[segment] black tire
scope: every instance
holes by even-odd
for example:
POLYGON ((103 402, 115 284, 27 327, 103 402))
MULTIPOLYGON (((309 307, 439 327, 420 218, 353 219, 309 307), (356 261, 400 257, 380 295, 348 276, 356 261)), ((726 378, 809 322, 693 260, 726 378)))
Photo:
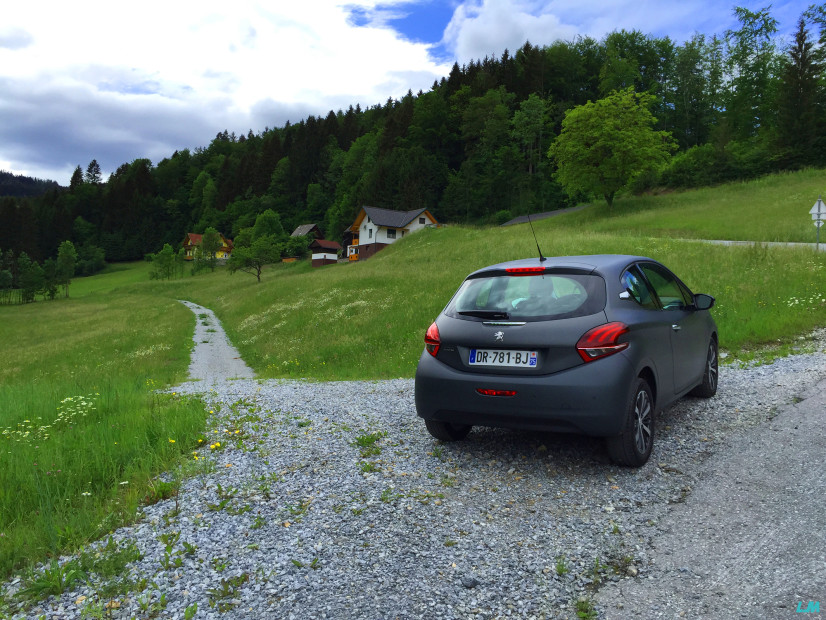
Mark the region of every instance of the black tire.
POLYGON ((712 337, 707 353, 705 369, 702 382, 690 392, 690 395, 705 398, 710 398, 716 395, 719 377, 718 366, 718 352, 717 343, 712 337))
POLYGON ((653 448, 655 407, 651 390, 647 382, 643 378, 638 378, 626 409, 626 419, 621 433, 617 436, 608 438, 606 442, 610 458, 618 465, 633 467, 640 467, 648 461, 653 448))
POLYGON ((467 437, 473 427, 469 425, 455 425, 447 422, 432 420, 425 420, 425 422, 428 432, 435 438, 445 442, 459 441, 467 437))

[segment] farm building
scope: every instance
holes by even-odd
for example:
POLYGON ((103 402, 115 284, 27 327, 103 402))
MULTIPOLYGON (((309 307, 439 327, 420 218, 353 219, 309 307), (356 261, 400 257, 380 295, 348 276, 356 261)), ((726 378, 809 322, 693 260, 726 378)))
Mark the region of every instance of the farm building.
POLYGON ((309 224, 304 224, 300 225, 291 233, 290 237, 296 237, 308 235, 315 239, 321 238, 321 232, 317 224, 311 223, 309 224))
POLYGON ((312 267, 318 267, 329 264, 333 264, 337 262, 339 252, 341 252, 342 247, 338 242, 320 239, 315 239, 310 243, 309 247, 312 253, 312 267))

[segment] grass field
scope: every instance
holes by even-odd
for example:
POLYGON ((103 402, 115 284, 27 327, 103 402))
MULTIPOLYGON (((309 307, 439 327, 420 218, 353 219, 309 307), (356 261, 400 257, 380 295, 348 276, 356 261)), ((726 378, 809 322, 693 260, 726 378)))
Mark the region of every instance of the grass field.
MULTIPOLYGON (((69 299, 0 308, 0 336, 8 343, 0 381, 0 573, 58 554, 133 518, 140 501, 159 497, 154 475, 174 467, 195 447, 206 417, 201 403, 154 392, 185 379, 195 316, 175 299, 187 299, 213 309, 242 355, 260 377, 294 377, 324 380, 412 377, 423 346, 423 333, 468 273, 491 263, 536 255, 536 245, 528 225, 501 228, 446 227, 409 236, 364 262, 312 269, 307 261, 267 267, 261 283, 243 273, 230 274, 224 269, 169 281, 149 281, 149 263, 111 266, 104 274, 72 282, 69 299)), ((826 323, 826 254, 803 249, 713 246, 685 239, 700 238, 812 241, 815 233, 807 212, 817 196, 823 171, 807 171, 694 192, 618 200, 611 212, 602 205, 534 223, 537 236, 545 255, 622 253, 648 255, 673 268, 695 292, 709 293, 718 299, 713 313, 719 325, 721 346, 735 359, 747 359, 768 345, 789 349, 799 344, 797 338, 826 323)))
MULTIPOLYGON (((185 379, 195 319, 191 312, 173 300, 131 292, 111 292, 110 284, 118 288, 124 283, 107 275, 79 280, 92 291, 83 298, 0 308, 0 335, 7 344, 0 378, 0 575, 30 562, 71 549, 134 519, 139 504, 152 496, 155 476, 178 463, 195 446, 206 416, 201 402, 157 393, 153 390, 185 379), (93 292, 101 281, 110 283, 93 292)), ((117 272, 127 284, 139 269, 117 272)))
POLYGON ((674 238, 749 240, 795 242, 816 242, 816 231, 808 212, 820 194, 826 190, 826 171, 811 169, 798 172, 773 174, 753 181, 732 183, 717 187, 670 193, 656 196, 626 197, 616 202, 612 210, 602 201, 582 211, 564 215, 555 219, 555 226, 577 229, 585 228, 595 232, 617 232, 674 238))
MULTIPOLYGON (((527 226, 493 230, 453 228, 424 231, 398 242, 364 263, 310 270, 306 265, 280 265, 268 270, 260 285, 253 278, 223 273, 186 279, 174 286, 179 293, 216 311, 243 356, 262 377, 290 376, 323 379, 362 379, 412 376, 423 346, 423 333, 468 273, 488 264, 537 254, 533 239, 527 226)), ((559 231, 547 221, 536 224, 537 232, 544 254, 623 253, 648 255, 673 267, 693 290, 714 295, 718 302, 713 312, 720 328, 721 345, 733 357, 750 358, 754 349, 779 341, 792 342, 795 337, 826 322, 826 306, 821 301, 826 257, 807 250, 711 246, 695 242, 646 237, 559 231)), ((157 285, 161 295, 165 285, 157 285)))

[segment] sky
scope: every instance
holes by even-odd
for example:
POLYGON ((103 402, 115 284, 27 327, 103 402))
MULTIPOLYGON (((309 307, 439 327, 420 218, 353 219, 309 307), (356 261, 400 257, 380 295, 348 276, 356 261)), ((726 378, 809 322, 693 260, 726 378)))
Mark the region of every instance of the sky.
MULTIPOLYGON (((452 65, 517 50, 527 41, 540 46, 582 35, 599 39, 615 29, 638 30, 654 36, 668 36, 679 44, 698 32, 711 35, 737 26, 732 7, 739 5, 757 11, 770 2, 697 0, 328 0, 215 1, 145 0, 139 3, 96 0, 74 3, 51 0, 6 3, 0 23, 0 170, 67 183, 78 164, 84 170, 93 158, 100 164, 104 178, 122 164, 147 157, 155 164, 180 149, 206 147, 218 132, 254 133, 359 104, 364 108, 402 97, 407 91, 426 91, 449 72, 452 65)), ((771 11, 789 40, 799 17, 812 0, 774 0, 771 11)))

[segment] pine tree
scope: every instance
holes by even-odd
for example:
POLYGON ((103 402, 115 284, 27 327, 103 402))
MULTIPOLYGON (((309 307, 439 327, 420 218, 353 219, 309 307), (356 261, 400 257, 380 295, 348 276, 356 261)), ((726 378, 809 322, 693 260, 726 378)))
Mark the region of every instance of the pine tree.
POLYGON ((95 158, 89 164, 87 168, 86 172, 84 176, 84 182, 96 185, 101 183, 102 180, 101 175, 101 169, 95 158))
POLYGON ((788 167, 797 167, 815 163, 818 159, 818 144, 821 140, 823 124, 819 111, 823 94, 819 81, 822 71, 822 65, 817 62, 816 53, 803 16, 799 20, 793 44, 789 48, 780 86, 778 100, 777 144, 781 161, 788 167))
POLYGON ((81 167, 78 165, 75 169, 71 177, 70 184, 69 186, 70 190, 74 190, 78 187, 83 183, 83 173, 81 167))

